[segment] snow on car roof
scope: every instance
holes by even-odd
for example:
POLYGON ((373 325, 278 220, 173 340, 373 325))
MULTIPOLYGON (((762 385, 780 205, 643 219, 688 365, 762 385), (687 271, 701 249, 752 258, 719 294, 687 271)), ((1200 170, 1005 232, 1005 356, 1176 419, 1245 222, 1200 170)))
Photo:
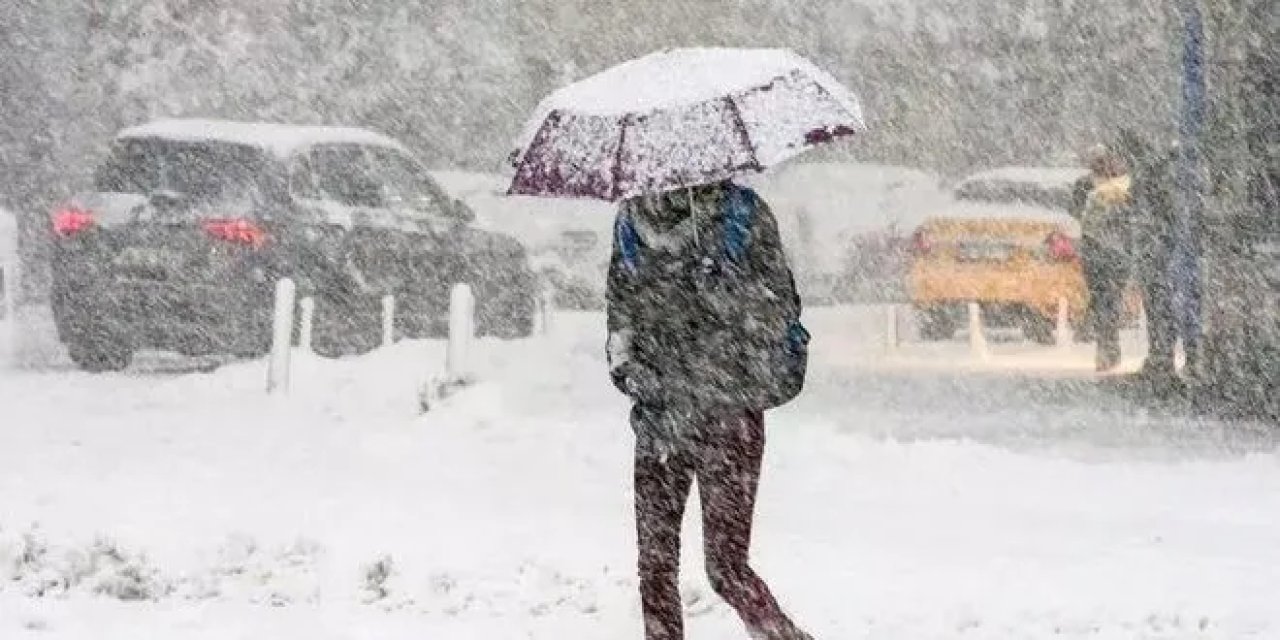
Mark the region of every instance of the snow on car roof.
POLYGON ((116 139, 149 138, 197 142, 204 141, 218 141, 266 149, 281 158, 287 158, 299 150, 319 144, 357 144, 393 148, 404 151, 404 147, 396 141, 376 132, 361 128, 254 123, 199 119, 173 119, 157 121, 126 129, 117 134, 116 139))
POLYGON ((970 175, 962 179, 960 184, 978 182, 1001 181, 1032 184, 1053 187, 1069 186, 1088 172, 1082 168, 1068 167, 1007 166, 970 175))
POLYGON ((953 220, 982 221, 1019 221, 1048 223, 1058 225, 1070 235, 1079 235, 1079 222, 1065 212, 1042 207, 1025 205, 983 202, 953 202, 943 210, 928 217, 924 223, 953 220))

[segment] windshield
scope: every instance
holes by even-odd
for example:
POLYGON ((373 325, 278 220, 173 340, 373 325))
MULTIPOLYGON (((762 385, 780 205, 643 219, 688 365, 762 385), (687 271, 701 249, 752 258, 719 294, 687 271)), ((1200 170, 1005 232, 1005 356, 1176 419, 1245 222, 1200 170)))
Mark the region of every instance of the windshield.
POLYGON ((976 180, 963 183, 956 189, 955 196, 958 200, 990 202, 996 203, 1035 206, 1063 210, 1070 209, 1070 189, 1066 186, 1056 186, 1034 183, 1003 180, 976 180))
POLYGON ((249 146, 211 142, 182 142, 153 139, 128 139, 117 143, 109 159, 100 167, 95 176, 95 186, 98 191, 107 192, 148 194, 165 191, 174 192, 195 200, 212 201, 243 197, 256 191, 256 177, 262 171, 265 160, 261 151, 249 146))

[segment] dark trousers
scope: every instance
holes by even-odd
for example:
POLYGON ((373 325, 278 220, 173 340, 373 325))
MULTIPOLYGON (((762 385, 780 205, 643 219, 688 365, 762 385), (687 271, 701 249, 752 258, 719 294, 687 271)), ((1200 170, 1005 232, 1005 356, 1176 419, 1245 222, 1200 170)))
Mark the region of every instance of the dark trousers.
POLYGON ((1147 317, 1148 337, 1148 353, 1144 368, 1150 371, 1169 373, 1175 369, 1174 353, 1177 336, 1177 320, 1174 307, 1174 298, 1168 263, 1164 261, 1154 261, 1143 269, 1142 280, 1145 313, 1147 317))
POLYGON ((1086 238, 1082 245, 1083 269, 1090 295, 1090 307, 1093 324, 1093 332, 1096 342, 1099 368, 1110 369, 1118 364, 1121 356, 1120 343, 1120 329, 1124 287, 1127 279, 1126 258, 1119 252, 1102 246, 1086 238))
POLYGON ((654 447, 649 435, 654 432, 652 421, 666 418, 654 410, 637 407, 632 417, 637 436, 634 475, 636 520, 639 551, 638 564, 646 640, 679 640, 683 638, 682 602, 679 591, 680 527, 693 480, 697 480, 701 499, 707 576, 714 591, 735 609, 754 637, 783 640, 807 638, 788 619, 766 585, 749 565, 749 551, 755 502, 764 447, 764 424, 761 412, 745 412, 718 419, 697 419, 701 424, 685 425, 683 443, 676 448, 654 447))

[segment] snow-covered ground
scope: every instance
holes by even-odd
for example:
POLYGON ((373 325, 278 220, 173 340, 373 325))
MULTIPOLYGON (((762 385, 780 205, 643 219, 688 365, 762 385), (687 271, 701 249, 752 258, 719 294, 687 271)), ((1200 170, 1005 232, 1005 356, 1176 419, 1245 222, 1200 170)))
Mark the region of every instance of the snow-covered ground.
MULTIPOLYGON (((517 343, 484 342, 476 355, 481 382, 422 416, 417 411, 417 386, 439 368, 442 344, 407 343, 357 359, 333 362, 301 357, 289 397, 264 396, 262 362, 236 363, 206 373, 150 356, 125 375, 90 376, 61 367, 0 372, 0 639, 165 639, 638 638, 630 506, 630 437, 624 401, 608 385, 602 360, 602 318, 591 314, 558 315, 551 335, 517 343)), ((1135 408, 1078 372, 1083 351, 1056 354, 996 343, 990 362, 970 361, 964 343, 886 351, 881 310, 819 309, 809 315, 816 337, 811 387, 801 401, 773 414, 755 550, 757 563, 784 602, 821 639, 1280 638, 1280 458, 1275 434, 1257 426, 1217 424, 1135 408), (952 366, 922 365, 940 357, 952 366)), ((745 635, 699 574, 698 519, 689 518, 685 575, 691 638, 741 638, 745 635)), ((47 344, 29 352, 57 361, 47 344)))

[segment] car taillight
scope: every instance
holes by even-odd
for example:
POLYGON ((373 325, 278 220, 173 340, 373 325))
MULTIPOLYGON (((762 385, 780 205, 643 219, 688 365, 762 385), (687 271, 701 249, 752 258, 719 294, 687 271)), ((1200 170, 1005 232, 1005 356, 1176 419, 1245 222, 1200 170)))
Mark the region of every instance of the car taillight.
POLYGON ((74 236, 94 226, 95 220, 92 212, 74 205, 68 205, 58 209, 52 216, 52 224, 54 232, 60 237, 67 238, 74 236))
POLYGON ((265 245, 268 237, 265 231, 253 221, 242 218, 229 218, 225 219, 211 219, 203 221, 202 225, 204 229, 210 236, 223 241, 255 248, 259 248, 265 245))
POLYGON ((929 234, 923 230, 917 230, 912 237, 911 246, 913 254, 920 256, 925 256, 932 252, 933 248, 933 241, 929 234))
POLYGON ((1077 260, 1078 256, 1074 243, 1069 237, 1061 233, 1055 232, 1050 235, 1046 240, 1046 247, 1049 257, 1055 261, 1065 262, 1077 260))

